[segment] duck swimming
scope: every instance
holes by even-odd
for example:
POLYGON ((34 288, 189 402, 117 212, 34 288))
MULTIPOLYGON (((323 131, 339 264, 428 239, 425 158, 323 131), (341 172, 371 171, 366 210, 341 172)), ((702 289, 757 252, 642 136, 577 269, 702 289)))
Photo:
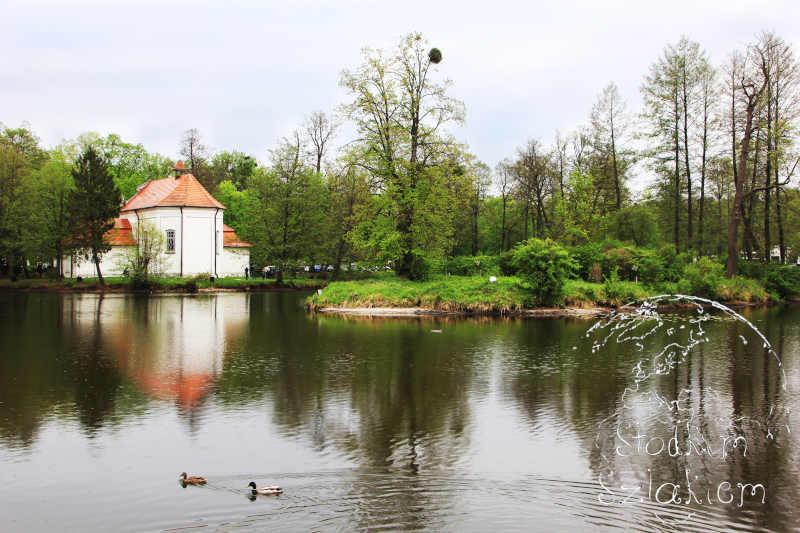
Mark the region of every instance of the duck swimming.
POLYGON ((251 481, 248 485, 251 489, 252 496, 257 494, 262 495, 277 495, 283 493, 283 489, 278 486, 269 486, 258 488, 255 482, 251 481))
POLYGON ((186 472, 182 472, 180 475, 179 480, 183 485, 205 485, 207 482, 207 478, 200 476, 188 476, 186 472))

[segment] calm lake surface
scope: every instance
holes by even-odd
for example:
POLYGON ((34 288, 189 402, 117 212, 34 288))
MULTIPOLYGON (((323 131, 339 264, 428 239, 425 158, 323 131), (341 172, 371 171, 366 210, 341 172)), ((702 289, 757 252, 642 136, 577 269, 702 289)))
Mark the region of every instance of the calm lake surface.
MULTIPOLYGON (((658 419, 640 408, 625 415, 636 421, 608 433, 608 421, 621 407, 642 349, 631 342, 610 342, 594 350, 586 334, 594 319, 349 319, 308 314, 302 307, 303 293, 269 293, 168 296, 21 294, 0 294, 0 531, 24 531, 263 530, 596 531, 800 531, 800 394, 800 307, 744 311, 784 359, 782 368, 743 324, 725 319, 709 321, 704 329, 708 342, 695 348, 674 372, 648 380, 647 389, 665 399, 684 401, 711 442, 751 426, 741 420, 770 419, 777 408, 794 409, 770 439, 747 434, 747 451, 728 442, 727 457, 697 454, 671 455, 633 429, 655 435, 658 419), (677 484, 690 477, 700 497, 689 503, 662 503, 666 490, 654 499, 653 490, 667 480, 677 484), (249 481, 283 486, 283 496, 249 499, 246 487, 249 481), (182 488, 176 479, 181 471, 208 476, 208 486, 182 488), (765 491, 743 497, 736 483, 763 483, 765 491)), ((678 318, 673 333, 659 333, 643 350, 667 344, 686 318, 678 318)))

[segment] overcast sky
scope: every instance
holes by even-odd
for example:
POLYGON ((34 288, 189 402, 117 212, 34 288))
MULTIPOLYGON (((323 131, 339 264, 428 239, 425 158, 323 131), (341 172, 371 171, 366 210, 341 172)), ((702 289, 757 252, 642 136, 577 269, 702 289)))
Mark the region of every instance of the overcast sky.
POLYGON ((0 30, 5 46, 0 58, 0 122, 12 127, 27 122, 48 146, 86 131, 120 134, 125 140, 142 143, 148 149, 176 158, 181 132, 196 126, 211 149, 239 149, 263 159, 268 148, 298 125, 312 109, 331 110, 347 97, 337 85, 341 69, 358 65, 362 46, 391 47, 409 31, 420 31, 445 54, 439 71, 453 81, 453 94, 465 102, 468 122, 455 133, 484 161, 492 166, 531 136, 550 144, 556 128, 566 133, 585 121, 595 96, 610 81, 616 81, 631 110, 638 109, 641 79, 666 45, 684 34, 700 42, 718 64, 734 49, 743 47, 762 29, 774 30, 797 49, 800 42, 800 0, 582 1, 394 1, 208 1, 194 0, 78 1, 0 0, 0 30))

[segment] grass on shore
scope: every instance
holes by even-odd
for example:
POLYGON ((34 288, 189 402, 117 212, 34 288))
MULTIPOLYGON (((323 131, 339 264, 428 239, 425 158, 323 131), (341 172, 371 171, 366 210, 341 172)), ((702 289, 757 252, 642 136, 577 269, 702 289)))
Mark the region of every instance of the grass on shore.
MULTIPOLYGON (((332 282, 318 294, 309 297, 308 303, 312 308, 333 307, 418 307, 447 312, 508 313, 536 307, 530 294, 517 277, 498 277, 496 283, 490 283, 487 276, 439 276, 427 281, 414 282, 390 276, 380 276, 369 280, 332 282)), ((602 306, 616 307, 658 294, 688 292, 677 290, 681 287, 650 287, 630 281, 609 280, 604 283, 596 283, 579 280, 568 280, 564 288, 564 305, 568 307, 588 308, 602 306)), ((715 288, 713 297, 721 301, 754 303, 767 301, 769 296, 761 285, 753 280, 735 278, 731 280, 724 280, 715 288)))
MULTIPOLYGON (((309 299, 309 304, 314 307, 420 307, 449 312, 506 313, 534 307, 529 291, 524 288, 517 277, 498 277, 496 282, 490 284, 488 277, 470 276, 440 276, 424 282, 413 282, 393 277, 384 277, 356 282, 348 281, 331 283, 319 294, 312 295, 309 299)), ((565 305, 572 307, 591 307, 623 304, 655 293, 633 282, 615 282, 614 291, 606 291, 604 284, 570 280, 565 287, 565 305)))
POLYGON ((105 286, 100 285, 98 278, 85 278, 80 281, 75 279, 25 278, 14 281, 7 279, 0 279, 0 289, 37 290, 93 291, 98 290, 129 290, 190 292, 215 288, 239 290, 279 288, 307 289, 311 290, 325 285, 325 280, 314 278, 286 278, 281 284, 277 284, 275 279, 250 278, 251 279, 225 277, 216 279, 213 283, 207 276, 197 276, 192 278, 170 277, 153 277, 148 279, 146 286, 135 287, 131 279, 126 277, 105 277, 105 286))

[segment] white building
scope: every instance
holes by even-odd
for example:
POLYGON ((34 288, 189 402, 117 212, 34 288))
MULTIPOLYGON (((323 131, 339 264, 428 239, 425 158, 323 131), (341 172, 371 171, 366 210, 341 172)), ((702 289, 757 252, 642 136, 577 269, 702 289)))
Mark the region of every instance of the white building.
MULTIPOLYGON (((241 240, 229 226, 225 225, 223 218, 225 207, 210 194, 193 175, 185 170, 183 163, 179 160, 174 169, 174 175, 166 178, 147 182, 122 206, 119 218, 115 219, 113 228, 104 236, 113 248, 101 258, 101 270, 104 275, 121 275, 124 268, 124 258, 131 248, 137 246, 135 235, 138 224, 145 222, 163 233, 165 238, 165 257, 161 274, 180 276, 203 274, 219 277, 244 275, 245 268, 249 266, 251 244, 241 240)), ((96 277, 95 266, 91 261, 78 257, 64 257, 64 275, 68 277, 96 277)))

